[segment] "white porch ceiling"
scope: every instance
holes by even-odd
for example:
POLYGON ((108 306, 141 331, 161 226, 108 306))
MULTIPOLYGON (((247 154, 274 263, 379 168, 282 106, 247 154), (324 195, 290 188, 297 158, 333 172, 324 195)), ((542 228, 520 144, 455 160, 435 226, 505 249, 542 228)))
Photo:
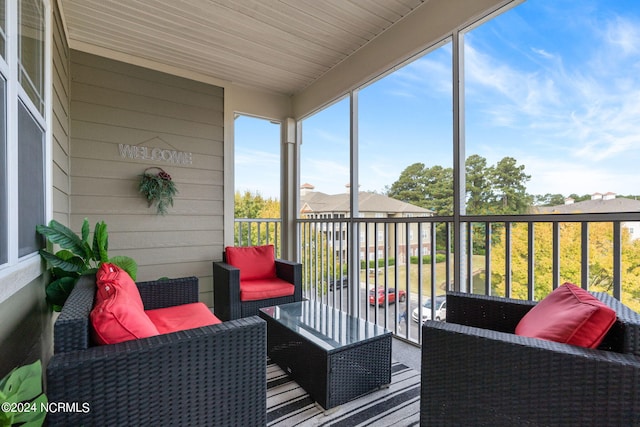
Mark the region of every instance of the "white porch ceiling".
POLYGON ((333 67, 403 18, 427 0, 61 0, 71 47, 82 46, 85 51, 92 46, 127 54, 236 83, 277 93, 292 95, 300 92, 333 67))

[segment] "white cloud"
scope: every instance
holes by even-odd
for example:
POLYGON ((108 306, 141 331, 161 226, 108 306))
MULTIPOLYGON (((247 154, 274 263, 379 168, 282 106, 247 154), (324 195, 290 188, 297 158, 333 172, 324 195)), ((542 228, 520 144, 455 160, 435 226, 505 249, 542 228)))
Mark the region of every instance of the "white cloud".
POLYGON ((548 52, 543 49, 541 49, 533 48, 532 46, 531 50, 539 56, 546 59, 554 59, 555 57, 556 56, 548 52))
POLYGON ((621 195, 637 194, 637 176, 633 171, 623 174, 612 175, 609 169, 605 166, 578 163, 568 158, 550 158, 530 157, 518 160, 527 165, 527 171, 535 170, 531 180, 527 185, 527 189, 530 194, 562 194, 566 196, 573 194, 583 195, 597 192, 604 193, 611 191, 621 195))
POLYGON ((622 194, 637 194, 637 166, 640 159, 640 24, 621 18, 609 19, 604 31, 594 34, 601 38, 590 41, 590 50, 576 53, 568 46, 557 44, 558 50, 554 53, 535 47, 529 48, 534 54, 527 63, 527 56, 509 55, 499 56, 478 51, 468 38, 465 47, 467 106, 475 110, 466 112, 479 122, 478 128, 467 128, 467 136, 482 129, 484 141, 474 142, 473 148, 483 157, 511 155, 526 166, 526 172, 533 175, 527 189, 532 194, 555 193, 569 194, 613 191, 622 194), (501 133, 517 140, 498 141, 496 135, 501 133), (490 146, 491 150, 482 147, 490 146))
POLYGON ((636 23, 622 17, 617 17, 607 23, 606 32, 604 36, 606 41, 611 44, 613 49, 625 55, 632 55, 640 53, 640 30, 636 23))
POLYGON ((599 78, 597 69, 589 68, 592 64, 570 64, 572 69, 566 70, 562 61, 555 61, 553 66, 534 72, 520 71, 499 58, 493 58, 476 51, 473 46, 466 46, 467 81, 473 88, 473 96, 485 97, 486 113, 496 127, 511 126, 545 131, 550 138, 564 136, 565 143, 575 145, 574 156, 584 159, 602 160, 627 149, 638 146, 640 140, 640 78, 630 76, 620 57, 609 61, 609 69, 618 71, 619 79, 599 78), (616 82, 626 88, 633 87, 639 89, 634 92, 616 87, 616 82))
POLYGON ((397 88, 385 92, 391 95, 409 96, 413 97, 429 95, 433 97, 434 93, 450 95, 452 91, 452 72, 450 56, 451 52, 451 46, 447 45, 435 51, 431 52, 399 69, 389 76, 387 78, 392 80, 397 88))

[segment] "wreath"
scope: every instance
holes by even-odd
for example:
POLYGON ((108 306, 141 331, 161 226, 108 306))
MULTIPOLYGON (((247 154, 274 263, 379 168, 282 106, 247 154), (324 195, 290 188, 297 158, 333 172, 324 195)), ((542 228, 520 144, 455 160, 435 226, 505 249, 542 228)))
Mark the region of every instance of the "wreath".
POLYGON ((166 215, 168 206, 173 206, 173 197, 178 191, 170 175, 161 168, 157 167, 149 167, 140 175, 139 192, 144 195, 150 208, 153 204, 157 204, 157 214, 166 215), (148 172, 155 169, 160 171, 156 173, 148 172))

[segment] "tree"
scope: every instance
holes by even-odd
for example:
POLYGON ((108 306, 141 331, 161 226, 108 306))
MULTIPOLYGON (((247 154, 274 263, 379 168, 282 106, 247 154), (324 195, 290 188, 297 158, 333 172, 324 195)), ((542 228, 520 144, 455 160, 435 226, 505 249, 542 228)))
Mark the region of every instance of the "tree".
MULTIPOLYGON (((273 199, 265 199, 257 192, 254 194, 246 190, 244 193, 236 192, 235 197, 234 214, 236 219, 276 219, 280 218, 280 201, 273 199)), ((253 221, 255 222, 235 223, 234 241, 237 246, 246 246, 269 243, 276 244, 280 238, 279 233, 276 233, 276 227, 275 223, 267 221, 253 221)))
POLYGON ((511 157, 505 157, 498 162, 495 167, 491 169, 490 176, 493 188, 495 189, 494 200, 494 206, 496 213, 505 214, 521 214, 526 212, 531 203, 531 197, 526 194, 526 182, 530 180, 531 176, 524 173, 525 165, 518 166, 516 160, 511 157))
POLYGON ((547 193, 543 195, 537 195, 533 196, 533 204, 536 206, 554 206, 561 205, 565 203, 565 197, 561 194, 553 194, 547 193))
POLYGON ((265 199, 257 192, 254 194, 249 191, 246 191, 242 194, 236 191, 234 199, 234 214, 235 218, 259 218, 260 213, 266 204, 265 199))
MULTIPOLYGON (((428 168, 422 163, 414 163, 406 168, 401 174, 398 180, 387 189, 387 196, 401 201, 432 210, 438 216, 447 216, 453 214, 453 170, 438 165, 428 168)), ((444 224, 438 224, 436 230, 436 243, 437 249, 445 249, 446 235, 446 228, 444 224)))
POLYGON ((466 190, 467 200, 466 213, 471 215, 486 214, 492 197, 492 190, 491 177, 489 173, 490 169, 487 166, 487 162, 485 158, 475 154, 466 158, 466 190))
MULTIPOLYGON (((511 229, 511 298, 528 299, 528 261, 533 255, 534 299, 539 300, 551 292, 553 280, 553 260, 552 256, 553 236, 551 223, 535 223, 534 228, 534 254, 528 252, 528 223, 514 223, 511 229)), ((588 290, 598 292, 612 292, 613 282, 613 226, 609 223, 594 222, 589 224, 589 262, 588 290)), ((622 238, 622 302, 636 311, 640 308, 640 240, 632 241, 627 229, 623 229, 622 238)), ((568 281, 580 286, 582 269, 581 260, 581 238, 582 228, 580 223, 560 223, 560 284, 568 281)), ((498 238, 492 244, 491 259, 492 269, 491 280, 493 294, 505 296, 505 253, 504 238, 498 238)), ((498 233, 504 233, 503 227, 498 233)))
MULTIPOLYGON (((509 157, 502 158, 495 166, 487 166, 486 159, 478 155, 470 155, 466 161, 466 188, 467 214, 520 214, 526 212, 533 198, 526 193, 526 183, 531 177, 524 172, 525 165, 517 165, 516 159, 509 157)), ((433 210, 438 216, 453 215, 453 169, 436 165, 428 168, 422 163, 414 163, 403 170, 398 179, 387 190, 387 196, 412 204, 433 210)))
POLYGON ((399 200, 418 206, 424 207, 425 196, 428 192, 425 174, 425 165, 422 163, 415 163, 405 168, 401 173, 398 179, 386 190, 387 196, 399 200))
POLYGON ((398 179, 387 189, 386 196, 408 203, 425 208, 433 210, 436 215, 452 215, 453 211, 453 172, 451 168, 444 168, 438 165, 428 168, 422 163, 414 163, 403 170, 398 179))
POLYGON ((439 216, 453 215, 453 170, 450 168, 445 168, 436 165, 430 168, 426 168, 424 172, 426 180, 426 192, 423 206, 434 211, 439 216))

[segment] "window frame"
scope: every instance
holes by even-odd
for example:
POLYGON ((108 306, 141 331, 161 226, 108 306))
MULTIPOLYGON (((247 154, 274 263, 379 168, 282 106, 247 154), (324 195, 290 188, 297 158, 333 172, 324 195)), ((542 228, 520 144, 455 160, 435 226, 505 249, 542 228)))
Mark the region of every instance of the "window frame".
POLYGON ((20 31, 18 18, 20 10, 18 2, 10 1, 5 3, 7 45, 6 43, 6 57, 0 57, 0 73, 7 82, 6 93, 6 142, 7 232, 7 262, 0 264, 0 304, 44 273, 43 265, 37 251, 19 257, 19 202, 17 189, 19 185, 18 162, 18 115, 19 103, 22 102, 35 121, 43 129, 43 169, 44 221, 48 222, 52 216, 52 134, 51 113, 52 73, 52 11, 51 0, 33 0, 41 3, 44 13, 44 52, 43 61, 44 83, 42 95, 44 99, 44 111, 40 111, 19 83, 19 43, 20 31))

